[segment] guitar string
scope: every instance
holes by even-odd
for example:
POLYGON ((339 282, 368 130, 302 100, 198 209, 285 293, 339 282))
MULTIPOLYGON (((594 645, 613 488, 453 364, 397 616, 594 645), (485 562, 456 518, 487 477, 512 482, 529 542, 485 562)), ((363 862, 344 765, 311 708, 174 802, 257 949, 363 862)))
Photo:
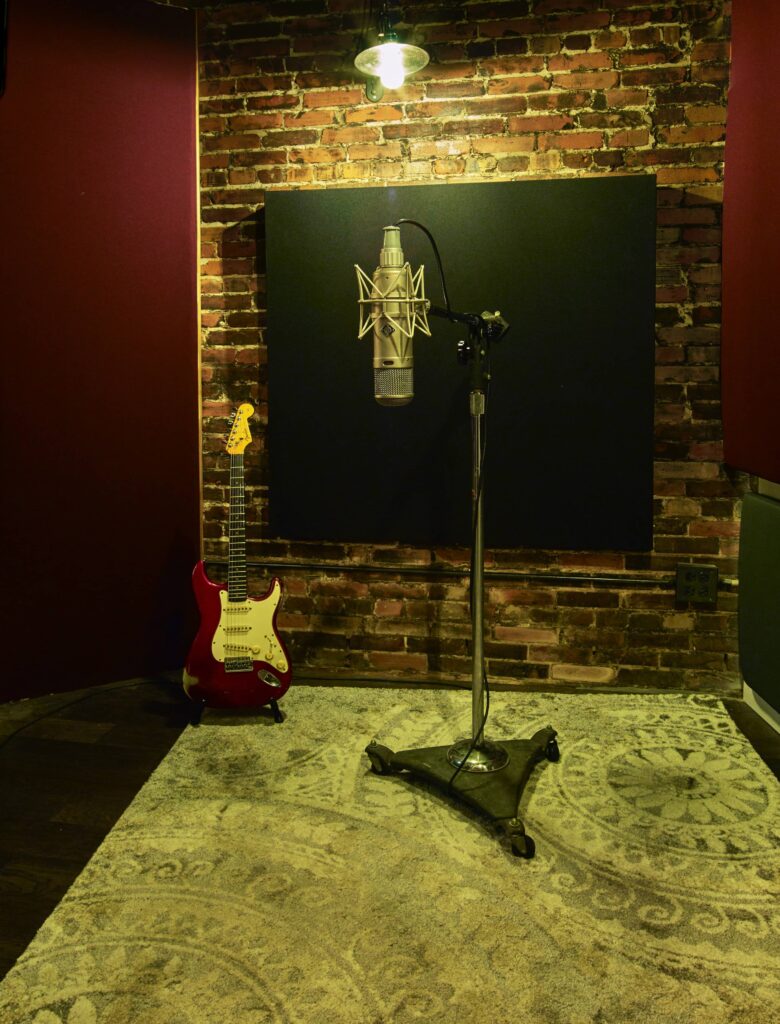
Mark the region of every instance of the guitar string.
MULTIPOLYGON (((230 495, 228 573, 228 613, 239 609, 230 609, 231 600, 234 604, 241 602, 243 611, 243 603, 246 599, 245 534, 245 504, 243 458, 243 453, 233 453, 230 457, 230 495)), ((245 659, 247 655, 246 648, 225 636, 225 657, 245 659)))

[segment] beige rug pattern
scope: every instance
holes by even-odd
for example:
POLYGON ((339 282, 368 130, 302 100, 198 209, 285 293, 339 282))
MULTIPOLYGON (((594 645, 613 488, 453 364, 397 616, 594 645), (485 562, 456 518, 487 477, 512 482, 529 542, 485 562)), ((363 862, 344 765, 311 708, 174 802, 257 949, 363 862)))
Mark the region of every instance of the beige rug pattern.
POLYGON ((372 773, 362 748, 374 737, 394 749, 445 744, 470 732, 470 695, 466 692, 293 686, 283 702, 287 722, 208 711, 200 728, 186 730, 0 987, 0 1020, 5 1024, 482 1024, 775 1024, 780 1012, 780 789, 716 698, 693 695, 583 695, 493 693, 489 737, 523 738, 549 723, 558 731, 562 760, 537 766, 522 798, 521 814, 538 852, 530 862, 512 856, 504 839, 485 820, 405 774, 383 778, 372 773))

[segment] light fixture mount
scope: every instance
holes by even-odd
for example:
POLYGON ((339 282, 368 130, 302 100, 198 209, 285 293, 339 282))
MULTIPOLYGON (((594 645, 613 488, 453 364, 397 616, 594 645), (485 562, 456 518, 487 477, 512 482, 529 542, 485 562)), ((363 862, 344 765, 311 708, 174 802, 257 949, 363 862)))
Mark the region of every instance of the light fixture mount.
POLYGON ((378 77, 369 77, 366 82, 365 87, 366 98, 371 102, 377 102, 381 100, 384 94, 384 86, 378 77))

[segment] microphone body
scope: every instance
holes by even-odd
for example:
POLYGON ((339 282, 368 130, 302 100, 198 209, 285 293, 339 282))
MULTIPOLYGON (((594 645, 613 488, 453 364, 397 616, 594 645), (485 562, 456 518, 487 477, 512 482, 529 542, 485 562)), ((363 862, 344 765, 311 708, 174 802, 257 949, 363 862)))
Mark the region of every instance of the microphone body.
POLYGON ((400 245, 400 226, 392 225, 384 228, 384 238, 378 265, 371 278, 356 264, 359 297, 358 302, 361 313, 358 338, 363 337, 371 330, 373 338, 374 396, 379 405, 400 406, 410 403, 414 395, 412 338, 415 330, 431 336, 426 314, 430 304, 424 297, 424 279, 422 266, 413 274, 400 245))
POLYGON ((396 227, 385 227, 379 266, 374 270, 372 296, 374 393, 377 403, 387 406, 398 406, 408 404, 414 396, 413 377, 413 346, 411 332, 407 326, 409 301, 413 296, 409 294, 410 279, 400 242, 400 229, 396 227))
POLYGON ((381 406, 404 406, 415 397, 414 367, 415 360, 410 341, 417 329, 430 337, 427 312, 431 302, 426 299, 422 265, 414 274, 402 255, 400 227, 396 223, 385 228, 385 237, 379 256, 379 264, 371 279, 355 262, 360 320, 357 337, 362 339, 370 330, 374 337, 374 396, 381 406))

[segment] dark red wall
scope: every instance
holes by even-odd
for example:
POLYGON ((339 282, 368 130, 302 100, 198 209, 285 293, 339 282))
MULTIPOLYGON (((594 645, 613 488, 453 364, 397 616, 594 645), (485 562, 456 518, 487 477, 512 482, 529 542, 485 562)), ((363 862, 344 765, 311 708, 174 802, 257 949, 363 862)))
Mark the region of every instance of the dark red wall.
POLYGON ((777 168, 780 163, 780 82, 777 73, 777 40, 780 35, 780 4, 775 0, 753 0, 733 4, 732 66, 729 96, 725 169, 724 218, 722 383, 725 459, 730 465, 780 483, 780 330, 778 326, 777 298, 780 287, 780 189, 777 182, 777 168))
POLYGON ((189 574, 199 548, 198 450, 199 446, 195 101, 196 97, 195 30, 192 14, 136 0, 26 0, 10 3, 6 92, 0 100, 0 330, 3 338, 0 414, 2 452, 3 664, 0 698, 25 696, 136 676, 181 664, 192 626, 189 574))

